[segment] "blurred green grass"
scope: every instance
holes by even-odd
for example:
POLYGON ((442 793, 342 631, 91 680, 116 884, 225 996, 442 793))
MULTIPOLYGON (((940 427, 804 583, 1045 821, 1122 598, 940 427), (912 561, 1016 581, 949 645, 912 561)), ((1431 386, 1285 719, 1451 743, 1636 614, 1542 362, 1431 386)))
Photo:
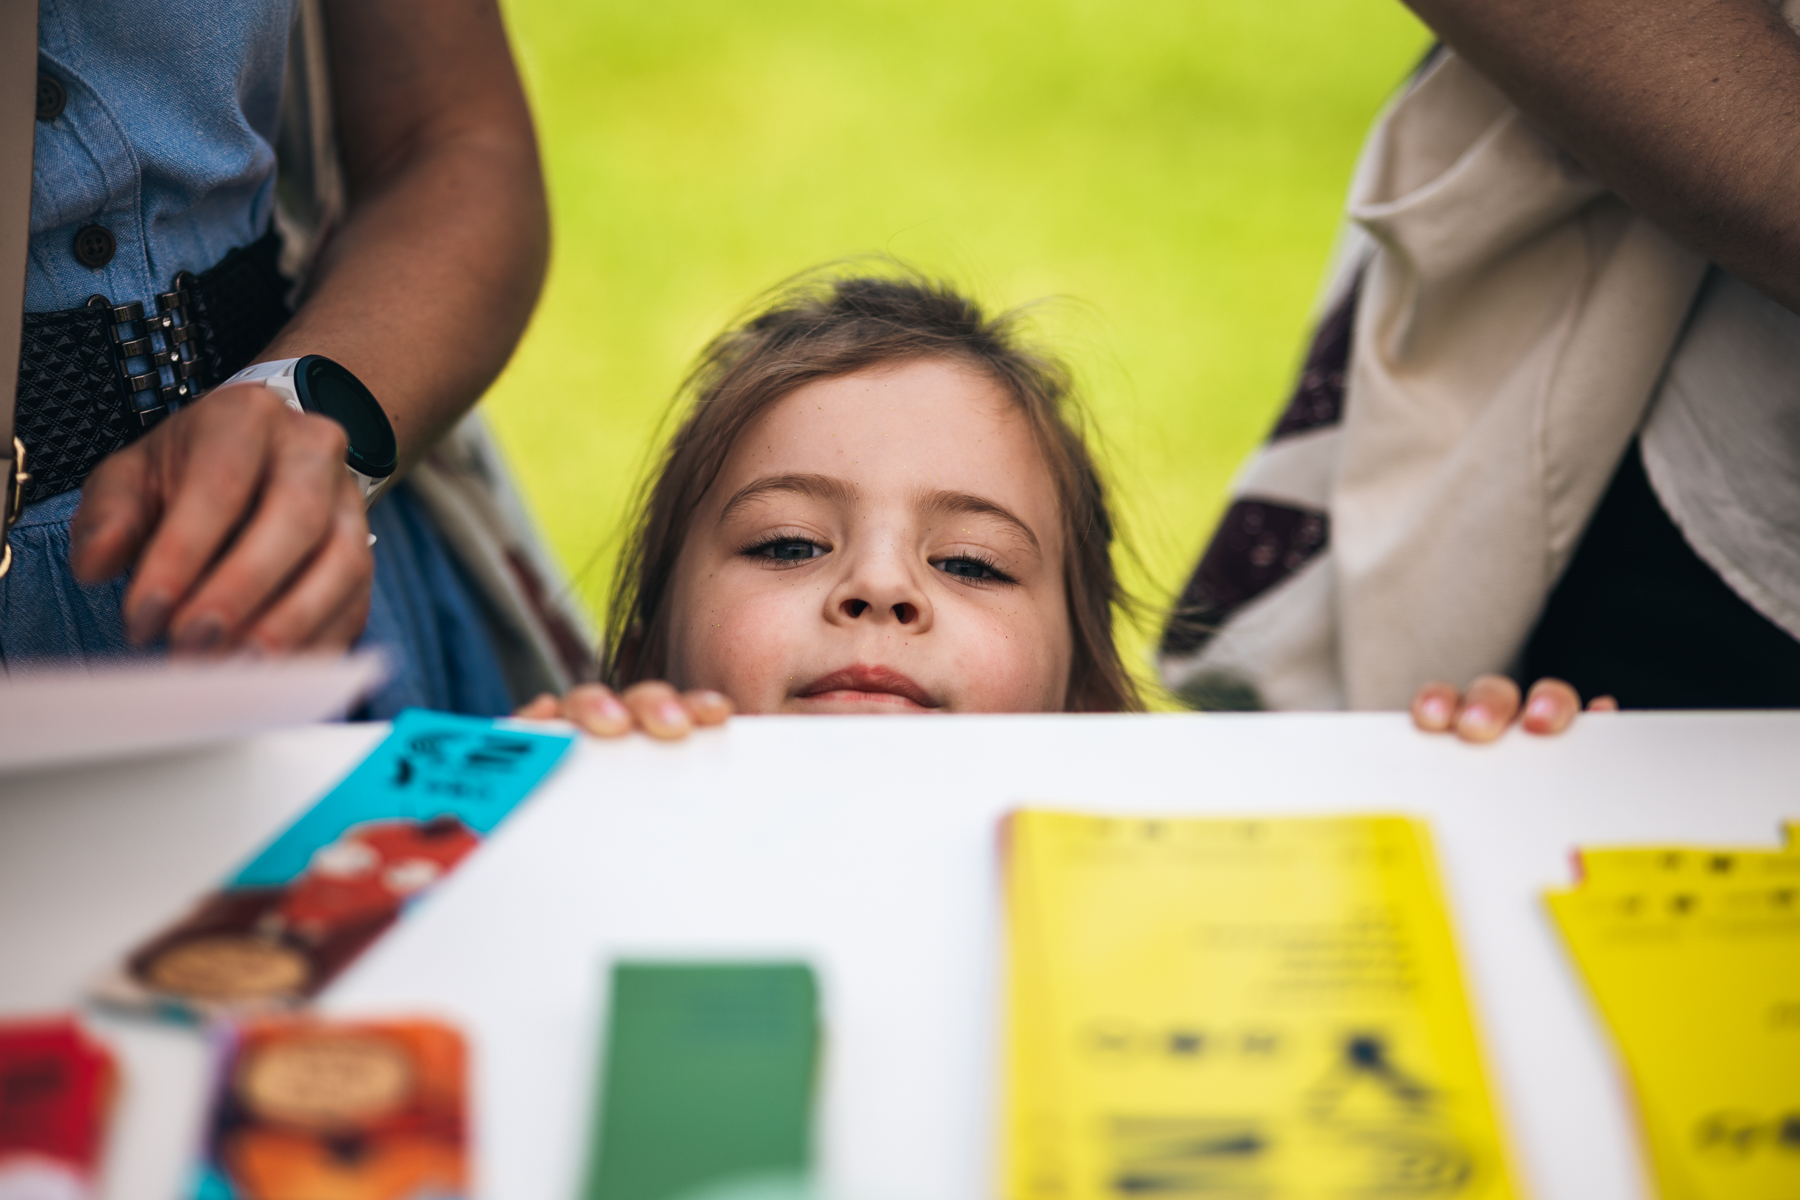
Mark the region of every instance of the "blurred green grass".
POLYGON ((1123 527, 1138 553, 1125 578, 1153 616, 1121 636, 1133 662, 1147 660, 1159 611, 1181 585, 1221 508, 1228 480, 1283 404, 1355 154, 1370 119, 1428 45, 1428 34, 1396 0, 1206 0, 1128 5, 1089 0, 912 0, 664 0, 504 0, 539 127, 556 225, 551 276, 531 329, 485 406, 539 518, 593 612, 603 604, 628 500, 675 385, 697 350, 759 292, 803 268, 853 254, 884 253, 948 277, 996 307, 1055 296, 1036 313, 1040 333, 1074 363, 1098 428, 1123 527))

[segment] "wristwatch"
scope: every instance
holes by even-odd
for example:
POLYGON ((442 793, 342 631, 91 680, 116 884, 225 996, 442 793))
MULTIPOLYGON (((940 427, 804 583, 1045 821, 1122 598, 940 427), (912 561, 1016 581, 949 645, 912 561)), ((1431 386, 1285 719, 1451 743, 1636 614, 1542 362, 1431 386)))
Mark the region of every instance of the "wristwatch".
POLYGON ((345 460, 367 503, 397 469, 397 443, 386 413, 366 386, 344 366, 317 354, 290 359, 255 364, 230 377, 219 386, 258 381, 281 397, 294 411, 318 414, 334 420, 345 430, 349 442, 345 460))

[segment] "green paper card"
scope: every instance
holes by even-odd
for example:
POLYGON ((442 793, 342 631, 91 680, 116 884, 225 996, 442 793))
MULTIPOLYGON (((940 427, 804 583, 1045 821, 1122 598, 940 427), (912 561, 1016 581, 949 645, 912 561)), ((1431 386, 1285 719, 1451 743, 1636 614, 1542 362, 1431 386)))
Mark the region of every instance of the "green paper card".
POLYGON ((615 964, 599 1107, 585 1199, 596 1200, 723 1200, 727 1197, 796 1200, 807 1192, 812 1114, 820 1040, 816 981, 808 965, 789 963, 626 963, 615 964))

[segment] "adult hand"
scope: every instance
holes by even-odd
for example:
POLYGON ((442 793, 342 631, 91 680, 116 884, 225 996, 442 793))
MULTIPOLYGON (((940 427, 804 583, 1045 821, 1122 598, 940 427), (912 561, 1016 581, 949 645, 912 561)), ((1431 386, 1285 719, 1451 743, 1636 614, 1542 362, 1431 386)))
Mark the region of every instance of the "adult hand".
POLYGON ((643 681, 626 688, 621 695, 600 684, 580 684, 560 699, 546 692, 519 709, 515 716, 531 719, 567 719, 588 733, 601 737, 619 737, 638 729, 661 740, 679 740, 696 728, 721 725, 734 710, 729 698, 712 690, 695 690, 682 693, 663 681, 643 681))
POLYGON ((369 607, 373 565, 361 495, 345 466, 346 436, 336 422, 295 412, 261 384, 239 384, 210 393, 107 459, 88 476, 71 530, 71 566, 78 580, 94 584, 136 567, 122 607, 127 633, 139 645, 167 634, 176 653, 215 653, 246 647, 265 652, 346 648, 361 632, 369 607))
MULTIPOLYGON (((1483 675, 1475 680, 1464 695, 1448 684, 1435 682, 1422 686, 1413 699, 1411 711, 1416 727, 1427 732, 1452 732, 1466 742, 1485 743, 1498 739, 1520 714, 1520 689, 1512 679, 1498 675, 1483 675)), ((1525 702, 1521 724, 1529 734, 1559 734, 1568 728, 1581 708, 1580 697, 1568 683, 1552 678, 1538 679, 1525 702)), ((1618 711, 1617 701, 1609 695, 1592 699, 1586 711, 1618 711)))

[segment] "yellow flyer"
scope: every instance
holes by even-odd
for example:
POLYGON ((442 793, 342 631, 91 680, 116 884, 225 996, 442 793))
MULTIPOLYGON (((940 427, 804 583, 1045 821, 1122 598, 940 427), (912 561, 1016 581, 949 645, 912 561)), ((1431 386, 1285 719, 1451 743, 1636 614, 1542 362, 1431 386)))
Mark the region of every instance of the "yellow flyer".
MULTIPOLYGON (((1034 1197, 1051 1200, 1068 1194, 1068 1128, 1061 1099, 1064 1081, 1054 1058, 1039 1049, 1054 1042, 1054 1021, 1043 985, 1044 949, 1030 897, 1036 894, 1036 877, 1029 857, 1008 853, 1006 870, 1008 945, 1006 991, 1011 1000, 1005 1027, 1006 1060, 1009 1065, 1009 1102, 1005 1112, 1008 1184, 1003 1193, 1010 1198, 1034 1197)), ((1011 818, 1003 828, 1003 837, 1019 826, 1011 818)))
POLYGON ((1513 1194, 1425 829, 1398 817, 1263 820, 1125 819, 1024 810, 1007 827, 1007 1097, 1002 1189, 1008 1200, 1086 1200, 1154 1194, 1273 1200, 1356 1197, 1503 1198, 1513 1194))
POLYGON ((1791 838, 1787 851, 1658 847, 1583 852, 1584 882, 1575 889, 1551 894, 1547 902, 1632 1077, 1649 1158, 1664 1200, 1688 1196, 1709 1200, 1792 1200, 1800 1195, 1800 870, 1791 838))
POLYGON ((1782 849, 1733 847, 1651 846, 1588 848, 1578 854, 1580 881, 1587 890, 1635 890, 1731 884, 1753 879, 1775 886, 1786 885, 1800 886, 1800 842, 1793 837, 1796 826, 1789 825, 1782 849))

